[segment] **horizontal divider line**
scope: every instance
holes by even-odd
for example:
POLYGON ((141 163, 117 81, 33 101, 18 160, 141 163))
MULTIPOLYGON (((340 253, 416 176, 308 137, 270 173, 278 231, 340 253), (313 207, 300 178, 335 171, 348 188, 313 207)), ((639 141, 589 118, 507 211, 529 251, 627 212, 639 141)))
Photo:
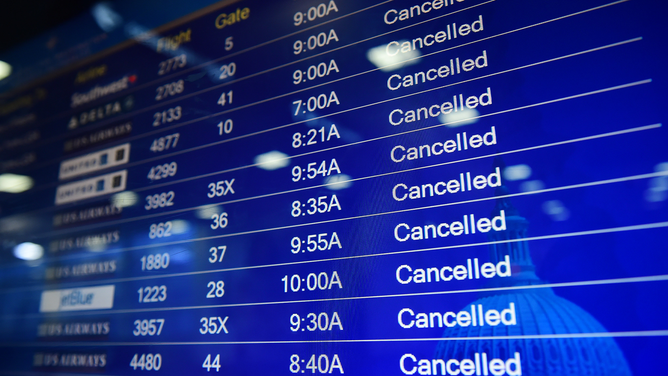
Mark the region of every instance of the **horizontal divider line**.
POLYGON ((26 314, 19 316, 1 316, 0 320, 26 318, 80 316, 126 314, 130 313, 153 312, 182 311, 208 309, 213 309, 243 307, 256 307, 276 305, 313 303, 344 301, 356 301, 363 300, 431 296, 474 293, 505 292, 571 287, 580 287, 634 283, 663 282, 668 281, 668 274, 650 276, 608 279, 571 282, 549 283, 534 285, 527 285, 473 289, 412 293, 343 297, 339 298, 327 298, 296 300, 244 303, 239 303, 204 305, 175 307, 143 308, 89 311, 64 311, 49 313, 40 313, 26 314))
POLYGON ((459 341, 517 340, 570 339, 601 338, 622 338, 645 337, 661 337, 668 336, 668 330, 648 330, 642 331, 600 332, 580 333, 521 335, 479 336, 461 337, 441 337, 407 338, 354 339, 306 340, 242 341, 208 341, 186 342, 68 342, 2 343, 0 347, 18 346, 23 347, 49 347, 82 346, 108 346, 112 347, 139 346, 168 346, 199 345, 220 345, 295 344, 340 343, 370 343, 393 342, 424 342, 459 341))

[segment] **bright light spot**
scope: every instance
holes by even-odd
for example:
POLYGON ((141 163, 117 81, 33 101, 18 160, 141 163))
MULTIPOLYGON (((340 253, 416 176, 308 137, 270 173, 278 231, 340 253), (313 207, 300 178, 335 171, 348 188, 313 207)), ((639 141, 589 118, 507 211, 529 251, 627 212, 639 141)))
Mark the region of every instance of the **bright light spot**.
POLYGON ((544 189, 545 186, 543 182, 539 180, 529 180, 531 181, 526 181, 521 183, 519 187, 519 189, 523 192, 527 192, 536 191, 544 189))
MULTIPOLYGON (((660 176, 653 178, 648 181, 648 188, 645 192, 645 197, 646 201, 651 202, 658 202, 665 201, 668 197, 668 176, 660 176)), ((668 162, 663 162, 655 165, 655 172, 668 172, 668 162)))
POLYGON ((649 180, 649 189, 653 191, 659 192, 668 190, 668 177, 666 176, 662 176, 660 177, 656 177, 649 180))
POLYGON ((11 74, 12 70, 12 66, 5 62, 0 60, 0 80, 1 80, 7 77, 11 74))
POLYGON ((531 168, 528 165, 523 164, 519 165, 509 166, 504 169, 503 174, 504 178, 511 181, 522 180, 526 179, 530 177, 532 172, 531 168))
POLYGON ((646 201, 651 202, 658 202, 665 201, 668 197, 668 192, 666 191, 654 191, 650 189, 649 189, 645 191, 645 197, 646 201))
POLYGON ((4 219, 0 221, 0 233, 8 233, 20 230, 26 227, 30 223, 22 218, 9 217, 4 219))
POLYGON ((34 183, 33 179, 29 176, 19 175, 9 173, 5 173, 0 175, 0 192, 19 193, 26 191, 33 187, 34 183))
POLYGON ((36 260, 42 258, 44 254, 44 249, 41 245, 29 242, 24 242, 14 247, 13 252, 14 256, 19 259, 26 260, 36 260))
POLYGON ((115 194, 110 198, 114 206, 121 208, 124 207, 129 207, 134 205, 139 201, 139 196, 135 193, 131 191, 126 191, 115 194))
POLYGON ((348 188, 352 185, 351 176, 344 174, 338 174, 330 176, 325 179, 326 188, 333 190, 339 190, 348 188))
POLYGON ((102 252, 107 249, 107 244, 103 241, 98 240, 94 240, 93 242, 92 240, 88 246, 87 250, 91 252, 102 252))
POLYGON ((655 171, 658 172, 668 171, 668 162, 664 162, 657 164, 655 167, 655 171))
POLYGON ((253 162, 258 165, 259 168, 266 170, 274 170, 282 168, 288 166, 290 162, 289 156, 279 151, 272 151, 256 156, 253 162))
POLYGON ((109 3, 100 2, 102 3, 95 4, 92 8, 91 11, 93 17, 101 29, 106 32, 111 32, 117 27, 121 25, 123 21, 122 17, 117 13, 112 10, 109 3))
MULTIPOLYGON (((386 50, 386 45, 382 45, 370 49, 367 53, 367 59, 383 72, 388 72, 402 68, 402 67, 412 65, 418 62, 421 55, 420 50, 415 50, 405 53, 397 53, 396 55, 392 56, 387 55, 386 50)), ((407 41, 403 40, 398 42, 400 44, 407 41)))
POLYGON ((563 221, 568 219, 570 215, 569 210, 563 206, 562 202, 558 200, 551 200, 543 203, 542 208, 545 213, 550 216, 553 220, 558 221, 563 221))
POLYGON ((213 215, 223 212, 223 207, 219 205, 211 205, 203 206, 197 209, 195 213, 196 217, 200 218, 201 219, 210 220, 213 215))
MULTIPOLYGON (((645 199, 649 202, 658 202, 665 201, 668 197, 668 176, 661 176, 652 178, 648 182, 648 188, 645 193, 645 199)), ((659 172, 663 171, 668 170, 668 163, 663 163, 656 166, 655 169, 659 172)))
POLYGON ((447 114, 439 114, 439 121, 447 126, 447 127, 452 128, 476 123, 480 119, 476 118, 481 114, 475 109, 470 109, 466 108, 466 109, 456 112, 452 112, 447 114))
POLYGON ((191 256, 193 256, 192 252, 186 249, 178 249, 174 250, 170 250, 169 252, 170 256, 170 263, 172 262, 181 263, 185 263, 189 262, 192 258, 191 256))
POLYGON ((170 231, 174 234, 181 234, 185 233, 189 230, 189 226, 190 227, 188 222, 184 220, 173 220, 171 221, 172 225, 172 230, 170 231))

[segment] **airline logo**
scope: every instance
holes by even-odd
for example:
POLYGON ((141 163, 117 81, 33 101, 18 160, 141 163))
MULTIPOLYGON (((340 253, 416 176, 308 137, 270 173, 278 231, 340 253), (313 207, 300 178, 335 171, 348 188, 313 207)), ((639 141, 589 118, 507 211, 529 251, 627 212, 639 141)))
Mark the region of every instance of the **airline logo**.
POLYGON ((130 143, 126 143, 118 146, 64 161, 61 163, 59 173, 59 180, 63 180, 108 168, 124 164, 129 161, 130 143))
POLYGON ((80 200, 87 199, 121 191, 126 190, 127 170, 122 170, 92 178, 62 185, 57 188, 55 202, 56 206, 80 200))
POLYGON ((104 309, 109 309, 113 308, 113 301, 115 289, 115 285, 105 285, 101 286, 80 288, 43 291, 41 297, 39 312, 49 312, 72 311, 104 309))
POLYGON ((97 85, 86 92, 82 93, 74 93, 71 98, 71 108, 74 108, 101 98, 111 94, 117 93, 128 88, 131 85, 135 83, 137 79, 137 75, 127 75, 118 80, 102 86, 97 85))

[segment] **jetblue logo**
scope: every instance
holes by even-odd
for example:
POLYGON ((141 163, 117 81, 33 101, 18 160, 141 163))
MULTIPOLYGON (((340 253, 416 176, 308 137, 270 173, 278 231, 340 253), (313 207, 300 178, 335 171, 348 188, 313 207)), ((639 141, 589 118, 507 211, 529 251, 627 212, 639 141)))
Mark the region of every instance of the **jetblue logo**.
POLYGON ((95 294, 91 293, 85 294, 78 290, 73 290, 73 291, 61 297, 61 307, 83 305, 91 305, 93 301, 95 294))
POLYGON ((115 287, 114 285, 101 286, 71 289, 66 289, 43 291, 42 293, 39 312, 45 312, 72 311, 82 310, 105 309, 113 308, 113 302, 115 287))

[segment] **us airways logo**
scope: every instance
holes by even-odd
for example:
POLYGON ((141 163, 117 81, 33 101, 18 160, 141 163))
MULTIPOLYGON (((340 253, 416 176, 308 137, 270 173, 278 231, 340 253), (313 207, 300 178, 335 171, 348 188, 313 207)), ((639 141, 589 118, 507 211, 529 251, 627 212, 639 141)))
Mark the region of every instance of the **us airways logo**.
POLYGON ((137 81, 137 75, 132 75, 127 75, 118 80, 102 86, 97 85, 86 92, 82 93, 74 93, 71 98, 71 109, 106 96, 112 94, 119 92, 128 88, 137 81))

